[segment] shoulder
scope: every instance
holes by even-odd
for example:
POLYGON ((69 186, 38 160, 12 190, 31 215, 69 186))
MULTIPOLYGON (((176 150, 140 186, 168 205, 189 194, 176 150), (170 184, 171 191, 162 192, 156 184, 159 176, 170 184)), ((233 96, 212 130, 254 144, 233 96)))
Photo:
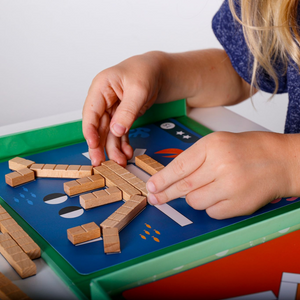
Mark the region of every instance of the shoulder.
MULTIPOLYGON (((225 0, 222 4, 220 8, 213 18, 212 23, 212 28, 217 38, 224 47, 224 45, 229 45, 234 42, 233 47, 237 48, 240 46, 246 46, 245 42, 244 37, 242 25, 234 19, 234 18, 229 7, 228 0, 225 0)), ((236 3, 236 11, 239 17, 240 13, 240 5, 236 3)))
MULTIPOLYGON (((234 19, 229 6, 228 0, 225 0, 213 18, 212 23, 212 28, 216 37, 228 55, 230 59, 233 66, 242 78, 249 83, 251 82, 251 72, 253 61, 252 56, 245 40, 242 25, 234 19)), ((235 1, 236 9, 238 16, 240 15, 240 8, 239 1, 235 1)))
MULTIPOLYGON (((228 0, 225 0, 222 4, 220 8, 217 12, 213 18, 212 23, 213 30, 216 32, 220 31, 224 31, 233 30, 233 31, 241 29, 241 25, 235 20, 231 12, 229 5, 228 0)), ((235 9, 238 16, 239 18, 241 14, 241 8, 239 0, 234 2, 235 6, 235 9)))

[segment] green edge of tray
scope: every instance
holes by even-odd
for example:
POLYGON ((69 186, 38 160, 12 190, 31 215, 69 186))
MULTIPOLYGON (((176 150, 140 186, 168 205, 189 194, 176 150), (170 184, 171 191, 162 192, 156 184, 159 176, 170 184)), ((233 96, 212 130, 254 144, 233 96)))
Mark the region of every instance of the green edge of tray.
MULTIPOLYGON (((63 147, 82 142, 85 140, 82 131, 82 120, 76 121, 38 129, 13 134, 0 137, 1 150, 0 157, 0 162, 3 162, 17 156, 26 156, 63 147)), ((141 117, 135 121, 132 127, 133 128, 165 119, 173 117, 178 117, 186 115, 186 109, 185 100, 181 99, 170 103, 155 104, 141 117)))
MULTIPOLYGON (((172 275, 217 258, 208 254, 205 249, 210 248, 209 253, 213 250, 218 252, 231 248, 231 253, 249 247, 248 243, 241 238, 246 234, 258 243, 263 236, 271 238, 277 237, 276 231, 290 226, 293 230, 299 229, 298 224, 300 203, 294 203, 282 208, 204 235, 177 244, 112 267, 87 275, 81 275, 68 263, 24 220, 0 198, 0 203, 24 229, 40 246, 42 250, 42 256, 45 261, 75 294, 79 299, 110 299, 110 297, 118 297, 123 290, 142 284, 153 281, 153 275, 157 279, 172 275), (175 271, 177 263, 182 263, 184 267, 175 271), (195 257, 195 252, 201 250, 202 254, 195 257), (223 246, 217 239, 223 239, 223 246), (131 277, 127 273, 136 274, 131 277), (160 266, 158 269, 152 266, 160 266), (267 226, 262 230, 263 225, 267 226)), ((30 155, 78 143, 84 141, 81 129, 81 121, 64 124, 6 136, 0 138, 4 151, 1 150, 0 161, 6 161, 13 157, 30 155), (40 147, 35 145, 35 140, 39 140, 40 147)), ((155 105, 141 118, 135 122, 133 128, 169 118, 173 118, 203 136, 213 131, 187 117, 184 99, 176 102, 155 105)))

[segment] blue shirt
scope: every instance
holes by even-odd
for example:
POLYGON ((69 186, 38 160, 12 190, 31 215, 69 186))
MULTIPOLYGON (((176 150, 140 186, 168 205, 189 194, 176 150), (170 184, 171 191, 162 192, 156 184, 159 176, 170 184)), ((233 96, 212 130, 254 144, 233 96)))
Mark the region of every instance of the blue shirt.
MULTIPOLYGON (((234 68, 237 72, 246 82, 251 83, 253 63, 253 56, 249 50, 245 40, 242 28, 242 25, 237 22, 232 15, 229 7, 228 0, 225 0, 219 10, 214 17, 212 22, 212 26, 214 33, 228 55, 234 68)), ((288 109, 286 118, 285 129, 285 133, 300 133, 300 76, 298 66, 290 59, 287 70, 285 70, 281 61, 277 61, 273 66, 278 76, 279 84, 278 93, 288 93, 289 99, 288 109)), ((263 70, 261 70, 257 77, 257 82, 258 86, 261 90, 269 93, 273 93, 275 88, 275 84, 272 78, 263 70)), ((237 13, 240 14, 240 8, 237 4, 237 13)))

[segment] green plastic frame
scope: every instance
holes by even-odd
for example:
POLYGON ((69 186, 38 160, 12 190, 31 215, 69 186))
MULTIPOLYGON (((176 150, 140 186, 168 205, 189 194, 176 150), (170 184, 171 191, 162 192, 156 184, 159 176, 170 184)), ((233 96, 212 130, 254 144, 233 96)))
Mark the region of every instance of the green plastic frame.
MULTIPOLYGON (((282 235, 282 230, 288 228, 284 233, 299 229, 300 203, 294 203, 285 207, 201 236, 177 244, 112 267, 87 275, 78 274, 74 268, 70 265, 38 234, 12 209, 0 197, 0 203, 16 220, 24 229, 39 245, 42 251, 42 257, 47 263, 74 293, 80 299, 104 299, 119 298, 124 290, 181 272, 219 258, 223 255, 228 255, 282 235)), ((0 161, 5 161, 16 156, 24 156, 74 144, 84 141, 81 129, 81 121, 64 124, 6 136, 0 138, 1 150, 0 161), (38 139, 39 144, 35 145, 38 139)), ((184 99, 176 102, 155 105, 141 118, 133 125, 135 127, 169 118, 175 118, 181 123, 202 135, 206 135, 212 131, 187 117, 184 99)))

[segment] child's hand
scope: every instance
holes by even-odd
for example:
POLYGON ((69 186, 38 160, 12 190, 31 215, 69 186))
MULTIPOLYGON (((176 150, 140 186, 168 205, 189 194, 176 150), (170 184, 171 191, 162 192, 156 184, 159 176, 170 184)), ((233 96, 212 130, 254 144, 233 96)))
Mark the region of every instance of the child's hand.
POLYGON ((131 157, 133 152, 128 140, 128 132, 131 126, 137 117, 145 112, 154 102, 159 92, 160 86, 160 73, 158 64, 155 55, 146 54, 130 58, 111 68, 104 70, 95 77, 89 90, 83 110, 83 133, 88 143, 91 160, 94 166, 98 166, 101 162, 105 160, 104 149, 105 147, 109 158, 124 166, 131 157))
POLYGON ((189 107, 205 107, 231 105, 240 102, 249 97, 250 85, 242 79, 232 66, 227 54, 224 50, 216 49, 209 49, 180 53, 167 53, 155 51, 130 58, 113 67, 100 72, 92 82, 83 110, 83 133, 88 143, 90 156, 94 166, 98 166, 101 162, 105 160, 104 147, 109 158, 124 166, 126 165, 126 161, 132 157, 132 149, 128 141, 128 132, 135 119, 146 111, 154 102, 162 103, 185 98, 189 107))
POLYGON ((289 144, 293 136, 264 132, 251 132, 238 134, 223 132, 215 132, 203 138, 181 154, 162 170, 150 178, 147 184, 147 188, 150 193, 147 200, 152 204, 161 204, 185 195, 187 203, 195 209, 200 210, 205 210, 212 218, 221 219, 250 214, 271 201, 279 197, 299 196, 299 188, 297 188, 299 177, 295 162, 295 154, 289 144))

